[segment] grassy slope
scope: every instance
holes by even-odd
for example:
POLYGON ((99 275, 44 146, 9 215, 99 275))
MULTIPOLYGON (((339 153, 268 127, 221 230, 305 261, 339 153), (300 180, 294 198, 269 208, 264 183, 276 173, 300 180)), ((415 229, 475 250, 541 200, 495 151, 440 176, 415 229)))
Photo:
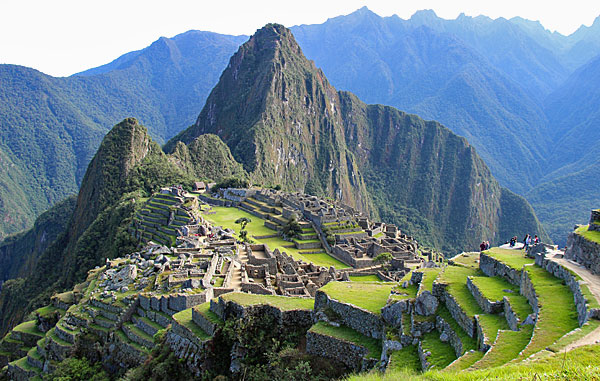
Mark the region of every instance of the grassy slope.
POLYGON ((319 322, 311 327, 310 331, 333 337, 357 344, 366 348, 368 352, 367 357, 379 359, 381 356, 381 343, 379 340, 368 337, 350 328, 344 326, 334 327, 323 322, 319 322))
POLYGON ((237 292, 226 294, 221 296, 222 299, 227 300, 231 300, 245 306, 266 304, 274 306, 283 310, 312 310, 314 307, 314 299, 310 298, 305 298, 287 297, 275 295, 264 295, 250 294, 237 292))
POLYGON ((341 302, 349 303, 367 310, 376 314, 381 314, 381 308, 385 306, 390 295, 390 293, 395 284, 375 282, 331 282, 320 289, 330 297, 341 302))
MULTIPOLYGON (((239 209, 235 208, 219 207, 212 207, 212 211, 217 212, 214 214, 204 214, 204 217, 213 224, 239 231, 241 225, 235 224, 235 220, 244 217, 248 218, 252 221, 247 225, 246 229, 252 237, 270 235, 276 234, 276 231, 264 226, 264 220, 239 209)), ((265 244, 272 250, 278 249, 283 252, 287 253, 296 259, 314 263, 317 265, 327 267, 333 266, 338 269, 343 268, 348 268, 348 266, 325 253, 317 254, 301 254, 299 250, 294 247, 283 247, 294 244, 277 237, 275 238, 259 239, 253 238, 257 242, 265 244)))

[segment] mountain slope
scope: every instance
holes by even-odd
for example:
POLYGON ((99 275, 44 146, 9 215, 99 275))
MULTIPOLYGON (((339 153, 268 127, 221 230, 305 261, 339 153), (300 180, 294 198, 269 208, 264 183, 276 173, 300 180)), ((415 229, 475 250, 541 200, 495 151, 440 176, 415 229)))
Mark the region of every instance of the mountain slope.
POLYGON ((322 68, 336 87, 351 91, 367 102, 383 103, 418 114, 424 118, 438 120, 456 133, 465 137, 474 145, 501 183, 516 191, 523 192, 530 188, 531 182, 540 171, 548 144, 544 129, 546 121, 541 107, 522 86, 501 72, 481 53, 450 32, 463 26, 433 29, 441 19, 426 22, 418 15, 407 21, 394 17, 383 18, 364 8, 352 14, 331 19, 321 25, 300 26, 292 28, 307 56, 315 61, 322 68))
POLYGON ((171 140, 164 149, 171 153, 178 142, 188 143, 206 133, 217 134, 229 146, 235 159, 242 163, 254 182, 282 185, 287 190, 313 190, 408 228, 409 232, 429 243, 453 252, 476 246, 483 238, 498 241, 508 238, 498 236, 502 224, 512 225, 516 232, 527 231, 544 232, 530 208, 522 198, 505 196, 499 185, 475 151, 467 142, 436 122, 426 122, 414 115, 409 115, 388 106, 366 105, 351 93, 335 91, 321 71, 305 58, 290 31, 280 25, 268 24, 249 39, 231 59, 194 125, 171 140), (532 218, 506 220, 501 204, 507 209, 518 207, 530 214, 532 218))
POLYGON ((151 127, 151 135, 161 142, 192 123, 228 59, 242 41, 241 37, 225 36, 207 32, 191 31, 170 39, 161 38, 146 49, 128 54, 105 66, 67 78, 54 78, 32 69, 11 65, 0 65, 0 164, 4 169, 0 175, 0 238, 30 226, 36 217, 50 206, 77 191, 87 166, 104 135, 112 125, 128 116, 135 116, 151 127))

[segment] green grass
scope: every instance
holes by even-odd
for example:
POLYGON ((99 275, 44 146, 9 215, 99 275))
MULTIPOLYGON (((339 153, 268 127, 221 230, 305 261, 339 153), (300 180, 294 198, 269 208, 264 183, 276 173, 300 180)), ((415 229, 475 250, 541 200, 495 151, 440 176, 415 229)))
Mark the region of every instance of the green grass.
POLYGON ((455 361, 450 365, 443 370, 446 372, 458 372, 466 369, 470 367, 478 361, 484 356, 484 353, 478 350, 473 350, 463 355, 455 361))
POLYGON ((47 306, 39 308, 36 311, 35 309, 35 313, 39 314, 41 316, 47 316, 55 312, 55 311, 64 312, 64 311, 57 308, 52 305, 47 305, 47 306))
POLYGON ((264 304, 276 307, 284 311, 299 310, 313 310, 314 306, 314 299, 310 298, 289 297, 274 295, 264 295, 250 294, 238 292, 224 294, 220 297, 224 300, 229 300, 234 301, 244 306, 260 305, 264 304))
POLYGON ((72 346, 72 344, 59 338, 56 334, 54 329, 51 329, 46 335, 52 339, 53 341, 62 346, 72 346))
POLYGON ((13 364, 18 367, 27 371, 33 371, 37 373, 41 373, 41 369, 36 367, 31 366, 27 361, 27 357, 23 357, 23 358, 17 360, 12 363, 13 364))
POLYGON ((596 231, 590 231, 589 229, 589 225, 585 225, 580 227, 575 230, 575 233, 580 235, 584 237, 586 239, 593 242, 600 244, 600 232, 596 231))
POLYGON ((458 266, 447 266, 444 271, 438 278, 438 282, 447 284, 447 291, 452 295, 463 310, 469 317, 473 317, 477 314, 482 314, 483 312, 469 290, 466 285, 466 280, 468 276, 476 276, 481 274, 479 270, 458 266))
POLYGON ((384 236, 384 233, 382 232, 379 233, 373 236, 375 238, 380 238, 384 236))
POLYGON ((330 297, 341 302, 349 303, 369 311, 375 314, 381 314, 381 308, 385 306, 390 295, 391 290, 396 286, 392 283, 372 282, 330 282, 319 290, 324 292, 330 297))
POLYGON ((31 320, 20 324, 14 328, 13 329, 14 331, 27 333, 41 337, 45 335, 45 334, 38 329, 36 325, 36 321, 35 320, 31 320))
POLYGON ((382 347, 381 341, 373 338, 368 337, 346 326, 334 327, 323 322, 319 322, 312 326, 309 331, 336 338, 359 345, 367 349, 367 357, 370 358, 380 359, 382 347))
POLYGON ((430 268, 426 269, 422 269, 418 271, 423 273, 423 277, 418 292, 420 293, 424 291, 429 291, 431 292, 433 288, 433 284, 439 273, 441 272, 442 268, 430 268))
POLYGON ((195 323, 193 322, 192 317, 192 308, 190 308, 179 312, 173 315, 174 320, 188 329, 196 336, 202 341, 206 340, 211 337, 195 323))
MULTIPOLYGON (((256 236, 264 236, 276 234, 276 231, 264 226, 264 220, 251 214, 237 208, 219 207, 214 206, 212 209, 216 214, 204 214, 204 218, 213 224, 219 226, 232 229, 238 233, 240 225, 235 223, 236 219, 244 217, 248 218, 252 221, 247 225, 246 229, 251 237, 256 236)), ((278 237, 274 238, 258 239, 253 239, 259 243, 265 244, 272 250, 278 249, 282 252, 285 252, 290 255, 296 260, 300 260, 320 266, 328 267, 333 266, 337 269, 348 268, 351 267, 325 253, 319 254, 302 254, 296 247, 287 248, 283 246, 293 245, 293 242, 286 241, 278 237)), ((302 242, 311 242, 309 241, 299 241, 302 242)))
POLYGON ((440 304, 435 314, 438 315, 446 321, 457 335, 460 339, 463 345, 463 354, 468 351, 473 349, 477 349, 477 343, 476 339, 470 337, 451 315, 445 305, 440 304))
POLYGON ((149 353, 149 350, 145 347, 133 341, 127 337, 125 333, 121 330, 116 330, 115 333, 120 339, 122 342, 126 343, 131 346, 144 353, 149 353))
POLYGON ((213 286, 216 287, 222 287, 224 282, 224 277, 214 277, 215 282, 213 286))
POLYGON ((429 371, 422 374, 417 374, 413 371, 405 369, 396 370, 382 374, 376 371, 365 374, 351 375, 348 381, 390 381, 394 380, 413 381, 447 381, 451 380, 462 381, 491 380, 555 380, 597 380, 600 373, 600 366, 597 361, 600 356, 600 345, 582 347, 566 353, 557 354, 523 364, 508 364, 498 367, 467 372, 461 371, 451 372, 436 370, 429 371))
POLYGON ((541 268, 534 266, 527 266, 525 268, 530 277, 538 297, 538 301, 541 306, 532 341, 520 357, 521 359, 526 358, 532 354, 546 348, 554 343, 567 333, 579 327, 578 326, 577 313, 573 299, 573 295, 567 286, 562 284, 562 281, 541 268))
POLYGON ((584 337, 599 327, 600 327, 600 320, 588 320, 583 326, 570 332, 562 337, 556 342, 547 348, 549 350, 553 352, 558 352, 563 349, 567 346, 576 341, 584 337))
POLYGON ((199 313, 212 323, 215 324, 221 325, 223 322, 220 317, 210 310, 210 302, 206 302, 202 304, 194 307, 193 308, 194 310, 199 313))
POLYGON ((416 372, 421 370, 421 364, 418 355, 418 350, 416 345, 410 345, 405 347, 398 351, 393 352, 390 357, 390 363, 388 366, 387 371, 396 371, 401 369, 405 369, 416 372))
POLYGON ((480 252, 465 252, 458 255, 450 259, 455 265, 460 266, 466 267, 474 269, 479 269, 479 260, 480 252))
POLYGON ((380 278, 376 275, 351 275, 353 276, 349 276, 350 281, 357 282, 381 282, 380 278))
POLYGON ((525 257, 525 252, 521 250, 503 249, 495 247, 488 250, 483 253, 496 259, 510 267, 517 270, 521 270, 525 264, 533 264, 535 260, 525 257))
POLYGON ((484 334, 488 338, 490 346, 494 341, 497 335, 499 330, 511 330, 503 314, 493 315, 495 314, 481 314, 478 316, 480 325, 484 334))
POLYGON ((502 301, 504 296, 508 298, 512 308, 521 321, 524 321, 533 311, 526 298, 519 294, 519 288, 511 284, 502 278, 498 277, 472 277, 471 279, 473 283, 488 300, 495 301, 502 301), (509 290, 513 292, 504 291, 509 290))
POLYGON ((427 360, 431 365, 430 369, 443 369, 456 359, 455 351, 449 343, 442 342, 439 338, 437 331, 433 331, 424 335, 421 341, 423 352, 431 351, 431 355, 427 360))
POLYGON ((38 360, 41 360, 42 358, 38 351, 37 346, 35 346, 29 350, 27 354, 28 356, 38 360))
POLYGON ((520 331, 503 330, 498 332, 496 339, 492 347, 481 360, 473 365, 473 369, 485 369, 498 366, 505 364, 518 356, 520 352, 529 344, 533 330, 533 326, 529 325, 527 326, 523 326, 520 331))

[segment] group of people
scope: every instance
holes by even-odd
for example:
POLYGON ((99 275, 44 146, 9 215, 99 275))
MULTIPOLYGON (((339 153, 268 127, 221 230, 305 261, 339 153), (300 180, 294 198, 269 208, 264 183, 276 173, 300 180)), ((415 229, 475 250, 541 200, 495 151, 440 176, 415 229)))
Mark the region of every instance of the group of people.
POLYGON ((482 243, 480 245, 480 251, 484 251, 489 249, 490 248, 490 244, 489 241, 482 241, 482 243))
MULTIPOLYGON (((537 244, 541 242, 538 236, 536 234, 533 238, 528 234, 527 233, 522 241, 523 243, 523 249, 525 250, 530 246, 533 244, 537 244)), ((514 247, 515 246, 518 239, 516 236, 515 236, 510 239, 510 247, 514 247)))

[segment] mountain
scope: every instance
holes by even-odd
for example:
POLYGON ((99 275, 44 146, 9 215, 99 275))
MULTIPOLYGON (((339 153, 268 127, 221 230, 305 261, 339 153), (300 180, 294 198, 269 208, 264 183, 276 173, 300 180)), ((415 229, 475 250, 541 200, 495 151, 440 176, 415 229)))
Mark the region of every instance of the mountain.
POLYGON ((336 91, 321 71, 303 55, 291 32, 280 25, 270 24, 258 31, 231 59, 219 82, 210 95, 195 124, 172 139, 163 148, 170 153, 178 143, 187 143, 207 133, 219 135, 229 147, 235 159, 243 164, 253 183, 279 184, 285 189, 311 192, 334 198, 387 221, 398 223, 420 239, 452 253, 476 245, 483 239, 491 239, 497 242, 522 231, 543 231, 531 209, 524 200, 501 188, 479 156, 467 142, 436 122, 428 122, 388 106, 366 105, 351 93, 336 91), (520 219, 506 218, 511 208, 525 209, 527 222, 521 224, 520 219), (511 233, 499 227, 507 225, 512 227, 511 233))
POLYGON ((549 96, 546 102, 546 113, 549 117, 553 146, 548 159, 548 172, 541 179, 540 183, 526 194, 539 213, 540 218, 547 222, 548 230, 553 236, 560 237, 556 242, 565 246, 567 234, 571 231, 575 221, 582 223, 586 221, 590 210, 600 203, 600 184, 598 180, 600 173, 600 130, 597 126, 600 122, 600 55, 577 70, 568 78, 562 86, 549 96))
POLYGON ((57 202, 69 195, 77 192, 86 168, 105 133, 118 121, 129 116, 136 116, 151 128, 151 135, 161 143, 192 123, 230 56, 245 38, 198 31, 190 31, 169 39, 161 38, 145 49, 127 54, 107 65, 67 78, 55 78, 25 67, 0 64, 0 165, 3 169, 0 173, 0 239, 30 226, 36 217, 57 202))
MULTIPOLYGON (((331 19, 320 25, 301 26, 292 28, 307 56, 323 69, 336 87, 351 91, 366 101, 385 104, 417 114, 427 119, 438 120, 454 132, 467 138, 475 147, 500 182, 515 191, 524 192, 530 188, 532 182, 541 171, 548 144, 545 132, 546 119, 541 106, 525 87, 502 71, 490 61, 487 47, 492 46, 496 36, 505 34, 500 26, 491 30, 495 23, 481 23, 469 18, 446 22, 430 12, 421 12, 406 21, 394 16, 383 18, 364 8, 352 14, 331 19), (468 33, 454 33, 463 29, 474 30, 468 33), (476 44, 477 38, 484 41, 476 44)), ((498 57, 514 56, 520 59, 521 51, 506 52, 507 47, 495 50, 498 57)), ((540 69, 523 58, 520 66, 527 67, 526 73, 518 76, 531 77, 528 72, 540 69)), ((512 45, 513 39, 502 45, 512 45)), ((511 62, 503 66, 515 67, 511 62)))

